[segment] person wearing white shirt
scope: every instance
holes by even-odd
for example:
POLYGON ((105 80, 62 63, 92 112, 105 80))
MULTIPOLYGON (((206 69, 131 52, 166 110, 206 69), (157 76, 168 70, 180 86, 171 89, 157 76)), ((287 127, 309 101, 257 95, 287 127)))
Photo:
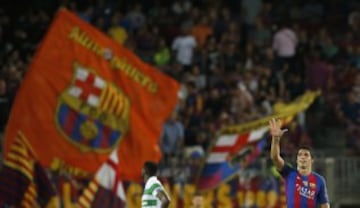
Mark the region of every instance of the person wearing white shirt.
POLYGON ((176 51, 176 60, 184 67, 190 67, 193 61, 194 51, 197 45, 195 38, 188 31, 188 29, 183 29, 183 34, 175 38, 172 44, 172 50, 176 51))
POLYGON ((276 64, 278 69, 279 70, 283 70, 283 69, 286 63, 287 64, 289 68, 289 70, 294 70, 294 58, 295 58, 298 41, 298 39, 296 33, 289 27, 285 24, 284 24, 279 31, 276 32, 273 39, 273 49, 277 56, 276 64))

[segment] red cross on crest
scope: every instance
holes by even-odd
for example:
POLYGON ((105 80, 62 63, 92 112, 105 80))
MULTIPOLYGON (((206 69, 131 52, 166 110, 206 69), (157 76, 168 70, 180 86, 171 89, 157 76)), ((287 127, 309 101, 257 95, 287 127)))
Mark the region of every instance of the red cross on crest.
POLYGON ((94 96, 99 97, 101 93, 102 90, 98 87, 95 85, 95 81, 96 77, 93 73, 89 73, 85 80, 77 79, 76 80, 74 84, 77 87, 81 89, 81 94, 80 92, 79 98, 82 100, 88 100, 89 96, 93 95, 94 96))

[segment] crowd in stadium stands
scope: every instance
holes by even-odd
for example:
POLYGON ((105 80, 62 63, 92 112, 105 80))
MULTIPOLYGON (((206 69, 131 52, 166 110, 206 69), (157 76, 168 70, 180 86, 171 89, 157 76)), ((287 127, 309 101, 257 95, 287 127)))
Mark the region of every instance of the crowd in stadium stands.
MULTIPOLYGON (((120 44, 124 45, 146 61, 154 65, 160 70, 178 80, 182 85, 179 102, 175 111, 164 125, 159 145, 164 153, 163 174, 176 174, 176 169, 185 167, 184 178, 189 177, 192 168, 196 168, 207 147, 216 137, 216 132, 223 126, 231 124, 240 124, 272 114, 272 104, 279 101, 290 101, 303 93, 308 89, 321 89, 321 96, 306 114, 300 115, 296 121, 289 125, 288 139, 283 139, 284 155, 291 155, 299 144, 315 145, 315 132, 331 127, 343 129, 346 136, 338 140, 346 140, 346 152, 350 155, 360 155, 360 2, 356 1, 322 0, 297 1, 283 0, 202 1, 179 0, 175 1, 132 1, 96 0, 91 1, 79 0, 77 1, 58 1, 57 4, 65 6, 77 13, 79 17, 95 26, 120 44), (176 164, 176 168, 168 168, 176 164)), ((30 9, 15 15, 10 11, 0 8, 0 132, 4 130, 11 105, 34 52, 46 31, 54 15, 54 10, 30 9)))

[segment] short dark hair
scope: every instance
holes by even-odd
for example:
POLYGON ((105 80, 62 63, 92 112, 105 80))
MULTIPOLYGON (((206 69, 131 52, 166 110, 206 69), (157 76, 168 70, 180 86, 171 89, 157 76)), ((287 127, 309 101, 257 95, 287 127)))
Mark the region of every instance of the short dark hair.
POLYGON ((156 163, 152 161, 147 161, 144 163, 144 167, 145 173, 149 176, 155 176, 157 172, 158 168, 158 167, 157 163, 156 163))
POLYGON ((304 146, 306 145, 298 147, 297 152, 298 154, 299 150, 306 150, 310 152, 311 158, 314 158, 313 149, 309 146, 304 146))

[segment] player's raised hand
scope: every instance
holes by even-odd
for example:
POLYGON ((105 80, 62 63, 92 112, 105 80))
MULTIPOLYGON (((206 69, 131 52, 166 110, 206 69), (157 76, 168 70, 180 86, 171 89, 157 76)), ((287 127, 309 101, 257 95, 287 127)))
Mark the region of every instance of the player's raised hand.
POLYGON ((279 138, 287 131, 289 130, 287 129, 281 129, 282 124, 281 120, 273 118, 269 121, 269 123, 270 133, 272 137, 276 137, 279 138))

